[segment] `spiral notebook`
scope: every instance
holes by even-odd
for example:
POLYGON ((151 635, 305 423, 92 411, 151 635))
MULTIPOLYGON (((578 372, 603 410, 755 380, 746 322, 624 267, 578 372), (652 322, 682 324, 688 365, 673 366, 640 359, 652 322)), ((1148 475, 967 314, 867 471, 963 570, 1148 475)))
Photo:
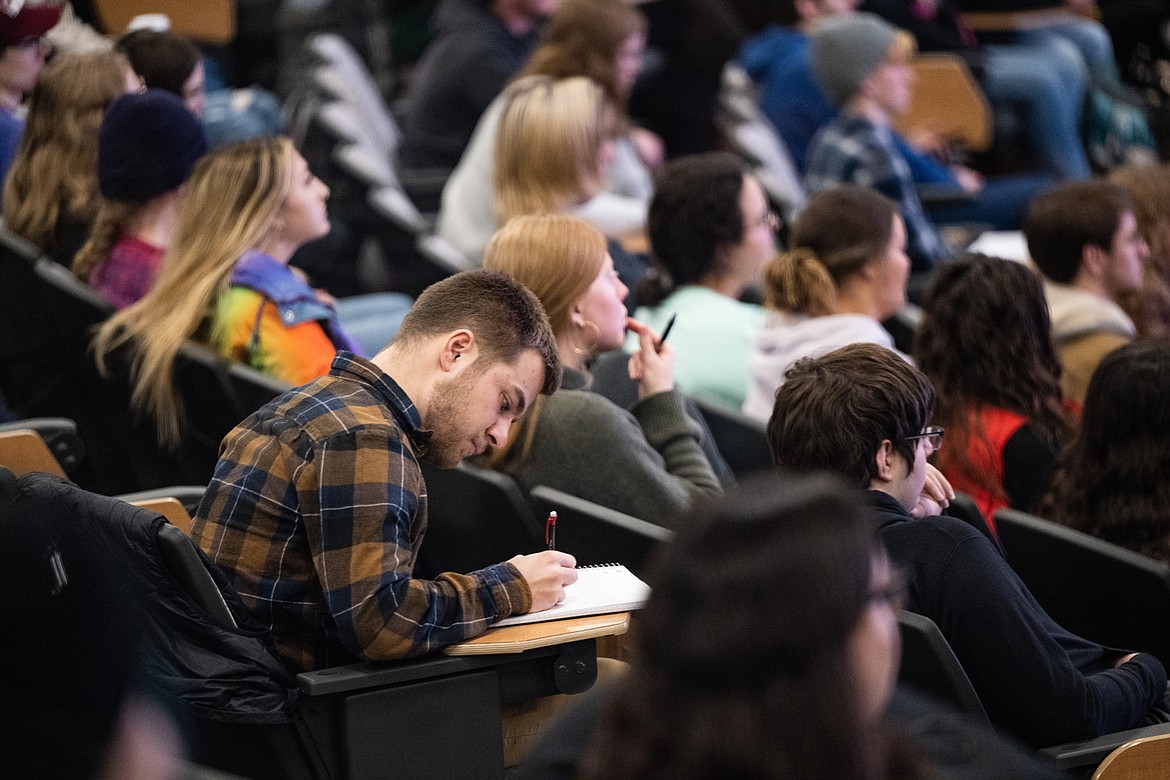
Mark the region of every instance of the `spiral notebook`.
POLYGON ((512 626, 599 614, 628 611, 642 607, 650 594, 650 587, 621 564, 602 564, 578 567, 578 580, 566 587, 564 600, 548 610, 509 617, 495 623, 493 627, 512 626))

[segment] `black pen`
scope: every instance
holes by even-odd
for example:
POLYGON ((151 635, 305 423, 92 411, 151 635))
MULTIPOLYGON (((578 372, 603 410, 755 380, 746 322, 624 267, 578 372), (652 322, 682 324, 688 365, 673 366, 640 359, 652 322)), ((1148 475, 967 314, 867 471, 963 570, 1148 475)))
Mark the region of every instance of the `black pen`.
POLYGON ((656 352, 660 352, 662 347, 671 331, 677 317, 677 313, 672 313, 672 314, 665 327, 656 347, 656 352))

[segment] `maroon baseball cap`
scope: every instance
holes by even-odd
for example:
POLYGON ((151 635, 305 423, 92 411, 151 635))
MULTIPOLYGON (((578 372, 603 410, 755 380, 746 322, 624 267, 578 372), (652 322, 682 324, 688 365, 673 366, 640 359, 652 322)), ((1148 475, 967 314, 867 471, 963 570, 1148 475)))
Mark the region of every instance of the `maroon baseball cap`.
POLYGON ((10 45, 40 37, 57 24, 63 13, 63 3, 55 2, 32 4, 18 0, 0 0, 0 45, 10 45))

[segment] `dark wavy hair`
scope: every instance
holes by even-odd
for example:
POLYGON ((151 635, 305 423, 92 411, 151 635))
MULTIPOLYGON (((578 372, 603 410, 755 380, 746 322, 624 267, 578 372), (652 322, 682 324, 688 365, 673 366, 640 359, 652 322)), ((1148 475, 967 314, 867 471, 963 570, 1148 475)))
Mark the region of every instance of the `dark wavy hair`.
POLYGON ((867 606, 873 554, 877 550, 874 531, 858 494, 828 475, 800 477, 765 474, 744 483, 739 489, 698 507, 656 568, 651 597, 635 628, 633 666, 604 711, 578 776, 586 780, 622 780, 626 778, 794 778, 801 777, 876 778, 885 776, 886 744, 878 724, 866 723, 846 645, 867 606))
POLYGON ((915 336, 914 353, 918 367, 930 378, 939 396, 935 421, 945 427, 949 444, 937 454, 939 468, 965 472, 993 495, 1006 501, 1006 493, 994 474, 985 474, 970 466, 968 442, 977 437, 987 440, 985 431, 970 424, 969 414, 982 407, 997 407, 1021 415, 1057 452, 1069 434, 1071 420, 1063 403, 1060 385, 1061 365, 1052 338, 1048 309, 1040 278, 1021 263, 983 256, 974 256, 938 267, 924 303, 924 319, 915 336))
POLYGON ((744 233, 744 217, 740 205, 740 196, 748 170, 740 158, 728 152, 713 152, 682 157, 666 164, 660 172, 648 211, 648 234, 658 271, 638 293, 638 300, 648 305, 656 305, 678 286, 696 284, 717 264, 719 249, 742 241, 744 233))
POLYGON ((1112 352, 1100 363, 1089 384, 1079 430, 1065 451, 1051 490, 1040 506, 1042 516, 1170 564, 1170 402, 1170 339, 1136 341, 1112 352))

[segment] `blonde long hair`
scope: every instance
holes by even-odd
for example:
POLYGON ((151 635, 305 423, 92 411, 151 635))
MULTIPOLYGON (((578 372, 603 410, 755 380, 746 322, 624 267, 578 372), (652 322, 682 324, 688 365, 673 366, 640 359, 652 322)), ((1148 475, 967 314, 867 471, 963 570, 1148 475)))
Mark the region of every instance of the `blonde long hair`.
MULTIPOLYGON (((604 234, 582 219, 564 213, 517 216, 495 233, 485 249, 483 264, 485 269, 503 272, 530 290, 541 301, 555 336, 562 337, 571 326, 572 309, 600 274, 607 256, 607 244, 604 234)), ((512 429, 507 443, 486 456, 486 464, 492 468, 505 471, 519 468, 527 460, 545 396, 538 396, 529 412, 512 429)))
POLYGON ((246 251, 263 243, 291 188, 293 146, 287 138, 258 138, 227 145, 201 159, 194 167, 180 205, 174 242, 167 252, 155 286, 142 300, 111 317, 98 331, 92 343, 98 366, 104 373, 111 353, 123 347, 129 348, 134 382, 132 404, 155 418, 160 442, 169 446, 177 445, 182 414, 181 402, 174 391, 174 359, 185 340, 195 335, 207 319, 214 301, 226 290, 235 261, 246 251))
POLYGON ((588 78, 575 77, 558 80, 536 76, 516 81, 506 89, 494 154, 495 209, 501 226, 514 217, 526 214, 561 211, 589 197, 601 188, 600 156, 602 144, 613 136, 616 124, 615 113, 602 88, 588 78))
POLYGON ((92 51, 55 57, 41 72, 31 95, 25 129, 3 190, 3 213, 6 227, 43 249, 48 247, 58 222, 63 218, 86 223, 93 218, 98 206, 97 164, 97 135, 104 113, 110 104, 125 92, 129 63, 123 55, 112 51, 92 51))

